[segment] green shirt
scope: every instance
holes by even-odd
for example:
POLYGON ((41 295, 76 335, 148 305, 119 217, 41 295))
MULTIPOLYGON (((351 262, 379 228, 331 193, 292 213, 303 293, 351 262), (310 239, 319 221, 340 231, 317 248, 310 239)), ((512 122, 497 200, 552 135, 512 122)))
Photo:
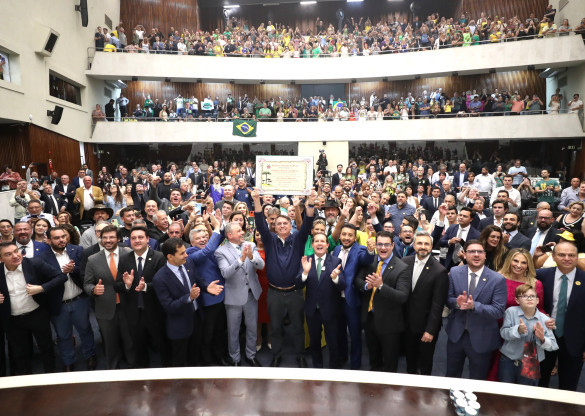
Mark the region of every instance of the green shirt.
MULTIPOLYGON (((314 250, 312 246, 313 238, 312 240, 312 235, 309 235, 306 242, 305 246, 304 255, 306 256, 310 256, 314 254, 314 250)), ((335 241, 331 235, 330 234, 327 238, 328 244, 328 253, 331 253, 339 243, 340 242, 335 242, 335 241)))
POLYGON ((537 198, 538 202, 547 202, 552 205, 555 199, 554 196, 555 195, 554 188, 558 185, 557 181, 550 179, 546 180, 539 180, 536 184, 534 188, 544 190, 544 192, 538 193, 537 198), (546 189, 550 186, 552 186, 552 189, 546 189))

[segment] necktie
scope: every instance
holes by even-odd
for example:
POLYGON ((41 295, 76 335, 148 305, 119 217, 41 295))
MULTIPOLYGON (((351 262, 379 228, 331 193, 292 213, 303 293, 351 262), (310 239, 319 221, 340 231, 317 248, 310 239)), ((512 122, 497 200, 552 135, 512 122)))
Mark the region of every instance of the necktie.
POLYGON ((555 333, 558 338, 564 337, 564 324, 567 305, 568 280, 567 276, 563 274, 561 277, 561 281, 559 294, 557 302, 556 323, 556 328, 555 333))
POLYGON ((52 203, 53 207, 53 213, 54 215, 58 215, 59 211, 57 202, 54 196, 51 196, 52 203))
POLYGON ((534 254, 534 252, 537 246, 541 236, 541 230, 539 229, 538 228, 532 240, 531 248, 530 250, 530 254, 534 254))
POLYGON ((318 280, 319 281, 320 281, 321 271, 322 259, 320 258, 318 258, 317 261, 316 269, 318 280))
POLYGON ((471 277, 468 290, 468 295, 473 295, 474 292, 477 284, 477 274, 475 273, 471 273, 470 275, 471 277))
MULTIPOLYGON (((452 259, 453 263, 457 264, 461 261, 458 256, 458 254, 462 247, 460 243, 456 243, 454 249, 452 259)), ((459 230, 457 236, 457 238, 461 238, 462 236, 463 231, 461 227, 462 226, 459 226, 459 230)))
POLYGON ((434 198, 434 205, 435 211, 438 207, 438 202, 437 198, 434 198))
MULTIPOLYGON (((115 281, 117 278, 117 268, 114 257, 115 255, 114 253, 110 253, 110 255, 109 268, 113 278, 115 281)), ((117 292, 116 294, 116 304, 119 304, 120 302, 119 294, 117 292)))
MULTIPOLYGON (((373 302, 375 293, 377 289, 375 286, 372 290, 372 294, 370 299, 368 308, 368 312, 372 311, 373 307, 373 302)), ((380 275, 382 272, 383 265, 384 263, 383 261, 379 261, 376 272, 376 274, 380 275)))
POLYGON ((21 253, 23 257, 26 257, 26 246, 22 246, 21 253))
MULTIPOLYGON (((143 268, 142 263, 143 259, 142 257, 138 257, 137 276, 139 282, 142 277, 143 272, 143 268)), ((144 309, 144 295, 143 291, 139 291, 138 294, 137 302, 139 310, 140 309, 144 309)))
POLYGON ((407 246, 404 247, 403 257, 407 256, 407 254, 409 247, 407 246))

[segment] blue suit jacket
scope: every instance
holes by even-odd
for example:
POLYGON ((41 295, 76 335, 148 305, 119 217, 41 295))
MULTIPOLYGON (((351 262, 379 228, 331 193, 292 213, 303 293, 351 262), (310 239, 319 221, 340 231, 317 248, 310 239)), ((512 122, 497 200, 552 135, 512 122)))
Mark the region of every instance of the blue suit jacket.
MULTIPOLYGON (((197 247, 190 247, 186 250, 190 260, 192 260, 196 267, 203 281, 204 281, 208 284, 218 279, 220 285, 225 285, 225 280, 221 273, 216 259, 214 253, 223 240, 223 235, 213 232, 207 244, 202 250, 197 247)), ((201 302, 203 306, 210 306, 225 301, 225 291, 223 291, 217 296, 205 292, 201 294, 201 302)))
MULTIPOLYGON (((74 270, 69 274, 74 283, 83 291, 83 280, 81 276, 81 264, 83 252, 83 247, 77 245, 67 244, 66 249, 69 258, 75 262, 74 270)), ((54 268, 58 270, 61 270, 58 262, 53 251, 51 249, 41 252, 38 256, 42 258, 54 268)), ((55 297, 55 304, 59 306, 59 311, 63 299, 64 287, 64 283, 55 288, 55 290, 50 293, 49 297, 51 298, 55 297)))
MULTIPOLYGON (((577 269, 566 311, 565 317, 564 336, 565 343, 567 350, 571 356, 578 357, 582 357, 583 352, 585 352, 585 326, 583 323, 583 317, 585 317, 585 272, 577 269)), ((551 314, 553 310, 553 301, 554 279, 557 268, 547 268, 537 270, 537 279, 541 281, 543 285, 544 295, 544 308, 547 314, 551 314)))
MULTIPOLYGON (((353 281, 359 269, 370 264, 374 261, 375 254, 369 255, 366 246, 362 246, 356 242, 352 246, 348 254, 345 266, 343 269, 346 283, 345 294, 345 300, 348 305, 355 308, 361 306, 361 292, 353 286, 353 281)), ((336 257, 338 257, 343 245, 340 245, 335 248, 331 254, 336 257)))
POLYGON ((454 188, 458 188, 461 187, 462 183, 466 182, 468 179, 468 174, 467 170, 462 176, 460 172, 461 171, 456 171, 453 175, 453 179, 452 184, 454 188))
MULTIPOLYGON (((153 279, 153 285, 160 303, 166 313, 166 321, 167 335, 169 339, 183 339, 191 336, 193 329, 193 305, 190 299, 190 292, 178 279, 166 264, 155 275, 153 279)), ((190 281, 190 286, 197 284, 200 288, 202 293, 206 291, 207 285, 199 275, 193 262, 188 258, 186 262, 183 266, 190 281)))
MULTIPOLYGON (((448 270, 452 265, 452 258, 455 246, 448 243, 451 238, 456 237, 459 231, 459 224, 454 224, 449 227, 439 241, 439 247, 448 247, 448 251, 447 256, 445 260, 445 266, 448 270)), ((480 238, 480 232, 471 226, 468 232, 466 241, 480 238)), ((444 227, 435 226, 435 228, 433 231, 433 239, 436 236, 435 231, 440 234, 444 227)), ((462 242, 462 246, 465 244, 462 242)))
MULTIPOLYGON (((42 307, 47 307, 52 314, 58 313, 62 303, 62 299, 58 299, 47 295, 58 287, 63 285, 67 278, 60 270, 51 266, 44 260, 40 258, 23 258, 22 263, 22 270, 27 284, 40 285, 43 287, 43 292, 32 297, 42 307)), ((4 329, 8 328, 11 314, 11 308, 10 297, 6 280, 4 264, 0 264, 0 291, 4 296, 5 300, 0 305, 0 318, 4 329)))
POLYGON ((450 341, 455 343, 459 341, 466 328, 466 321, 472 348, 479 353, 485 353, 498 349, 501 345, 501 341, 498 323, 498 319, 502 318, 505 310, 507 295, 507 288, 505 278, 485 266, 479 279, 473 297, 475 310, 460 310, 456 308, 457 298, 464 291, 468 292, 468 265, 452 267, 450 274, 447 305, 451 310, 446 327, 446 331, 450 341))
POLYGON ((394 242, 394 246, 393 253, 399 258, 401 258, 415 254, 415 252, 414 248, 412 244, 407 248, 406 253, 407 254, 404 253, 405 245, 400 239, 398 236, 395 236, 393 242, 394 242))
POLYGON ((345 277, 341 268, 337 284, 333 282, 330 276, 336 267, 342 263, 338 257, 327 254, 322 268, 320 279, 317 278, 316 264, 317 260, 315 255, 309 256, 312 260, 311 269, 306 280, 303 283, 302 278, 303 270, 301 266, 296 279, 296 285, 300 288, 306 287, 305 306, 305 313, 307 317, 312 317, 315 313, 318 305, 323 321, 330 321, 338 316, 342 313, 342 302, 341 293, 346 287, 345 277))

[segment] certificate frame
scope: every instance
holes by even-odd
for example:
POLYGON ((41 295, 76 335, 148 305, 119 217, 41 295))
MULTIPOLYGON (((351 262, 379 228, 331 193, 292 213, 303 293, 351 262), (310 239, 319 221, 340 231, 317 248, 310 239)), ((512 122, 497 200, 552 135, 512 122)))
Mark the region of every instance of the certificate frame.
POLYGON ((313 187, 313 174, 314 158, 302 156, 280 156, 260 155, 256 157, 256 187, 261 195, 265 194, 278 195, 309 195, 313 187))

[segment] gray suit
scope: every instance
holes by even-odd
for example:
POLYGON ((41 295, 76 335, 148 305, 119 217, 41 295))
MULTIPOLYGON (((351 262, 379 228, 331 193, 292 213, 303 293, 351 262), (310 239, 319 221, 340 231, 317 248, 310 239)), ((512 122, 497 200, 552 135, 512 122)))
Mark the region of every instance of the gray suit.
POLYGON ((232 243, 228 242, 216 250, 215 255, 221 273, 225 280, 225 303, 227 317, 229 354, 234 362, 240 362, 239 332, 242 316, 244 314, 246 329, 246 357, 253 360, 256 353, 258 300, 262 290, 259 283, 256 270, 264 268, 264 261, 259 254, 254 244, 253 247, 253 260, 246 258, 243 264, 240 264, 240 255, 232 243))
MULTIPOLYGON (((108 369, 119 369, 121 355, 120 341, 123 345, 125 356, 131 368, 136 365, 136 354, 130 334, 131 332, 126 318, 116 301, 115 278, 112 274, 109 267, 109 254, 106 250, 102 250, 90 256, 87 261, 84 277, 84 291, 94 298, 95 315, 102 334, 108 369), (100 278, 104 287, 104 294, 97 296, 92 293, 100 278)), ((119 247, 119 257, 132 251, 127 247, 119 247)))

